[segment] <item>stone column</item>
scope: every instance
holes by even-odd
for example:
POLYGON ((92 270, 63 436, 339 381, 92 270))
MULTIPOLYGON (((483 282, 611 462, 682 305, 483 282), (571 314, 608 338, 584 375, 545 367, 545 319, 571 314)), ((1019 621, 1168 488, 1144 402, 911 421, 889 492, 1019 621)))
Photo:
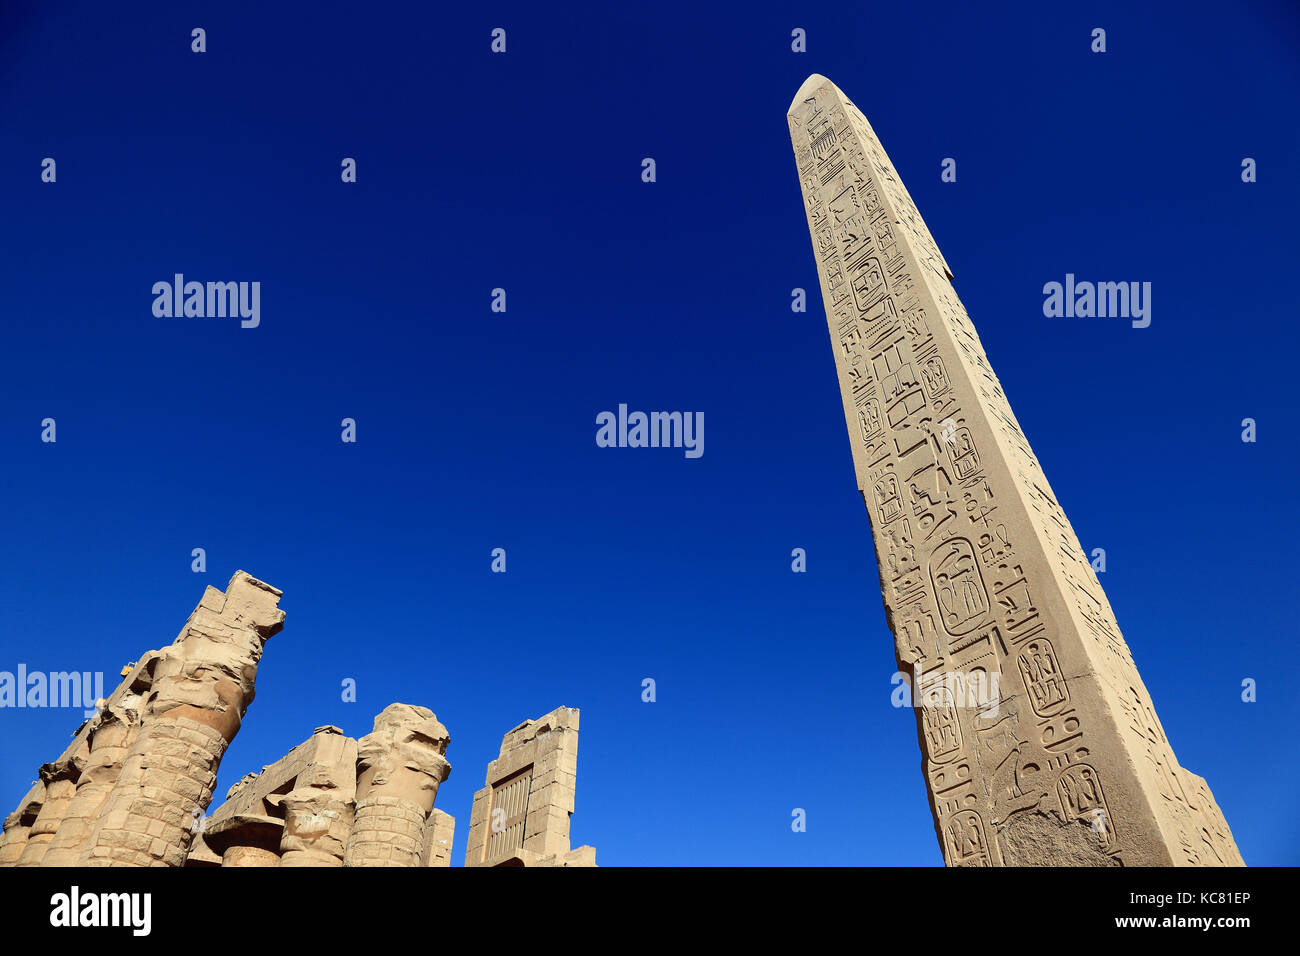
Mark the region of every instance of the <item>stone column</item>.
POLYGON ((41 866, 50 867, 75 866, 106 800, 121 772, 123 761, 138 732, 143 697, 131 694, 109 703, 94 717, 88 738, 89 758, 76 784, 76 791, 41 861, 41 866))
POLYGON ((32 825, 22 853, 15 865, 21 867, 32 867, 39 866, 72 801, 76 791, 76 783, 86 762, 88 754, 84 741, 80 741, 74 752, 65 755, 57 762, 40 767, 41 778, 46 784, 45 799, 40 811, 32 825))
POLYGON ((428 708, 394 703, 375 718, 373 732, 359 741, 356 815, 345 855, 345 866, 420 867, 425 823, 433 806, 439 784, 449 776, 451 767, 444 755, 450 738, 446 729, 428 708))
POLYGON ((221 757, 238 731, 243 715, 253 699, 257 667, 265 642, 282 628, 285 614, 277 607, 282 592, 240 571, 232 577, 225 593, 210 587, 175 641, 161 653, 143 711, 141 728, 125 759, 117 782, 110 793, 79 861, 92 866, 183 866, 195 832, 193 823, 209 805, 221 757))
POLYGON ((235 814, 211 823, 203 832, 203 840, 211 851, 220 855, 222 868, 276 867, 280 865, 279 851, 285 827, 284 820, 271 816, 256 814, 235 814))
POLYGON ((45 799, 45 783, 38 780, 20 802, 18 809, 5 818, 3 835, 0 839, 0 867, 17 865, 26 845, 32 826, 38 816, 45 799))
POLYGON ((280 848, 281 858, 280 865, 286 867, 343 867, 350 833, 353 825, 356 800, 356 766, 358 750, 357 741, 342 735, 338 728, 324 727, 317 730, 316 738, 319 742, 312 764, 302 771, 295 780, 294 788, 279 800, 284 813, 285 827, 280 848))

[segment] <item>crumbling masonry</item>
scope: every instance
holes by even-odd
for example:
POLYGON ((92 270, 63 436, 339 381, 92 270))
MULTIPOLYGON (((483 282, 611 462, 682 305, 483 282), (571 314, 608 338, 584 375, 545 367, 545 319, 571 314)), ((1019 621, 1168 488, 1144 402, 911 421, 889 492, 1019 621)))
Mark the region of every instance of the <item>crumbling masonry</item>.
MULTIPOLYGON (((449 777, 449 732, 429 708, 394 702, 375 717, 372 732, 357 741, 335 726, 322 726, 279 761, 245 777, 228 790, 226 801, 206 818, 220 762, 253 699, 257 667, 266 641, 282 628, 281 592, 241 571, 232 577, 224 593, 210 586, 174 643, 123 668, 121 683, 80 728, 60 758, 39 768, 39 779, 5 821, 0 842, 0 866, 449 867, 456 820, 433 806, 441 783, 449 777)), ((578 710, 562 707, 505 735, 499 757, 488 766, 487 787, 475 795, 466 866, 595 866, 593 847, 569 848, 569 819, 574 807, 578 710)))

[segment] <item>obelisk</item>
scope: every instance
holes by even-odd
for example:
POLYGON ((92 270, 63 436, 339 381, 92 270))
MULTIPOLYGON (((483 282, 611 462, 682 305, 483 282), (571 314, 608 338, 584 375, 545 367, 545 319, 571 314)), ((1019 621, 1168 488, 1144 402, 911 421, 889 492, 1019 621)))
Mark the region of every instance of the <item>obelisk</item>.
POLYGON ((867 120, 830 80, 813 74, 791 102, 788 119, 828 323, 859 488, 865 499, 875 544, 882 595, 901 670, 911 674, 923 769, 939 842, 947 865, 1244 865, 1229 829, 1204 780, 1179 766, 1096 576, 1023 434, 951 282, 951 272, 867 120))

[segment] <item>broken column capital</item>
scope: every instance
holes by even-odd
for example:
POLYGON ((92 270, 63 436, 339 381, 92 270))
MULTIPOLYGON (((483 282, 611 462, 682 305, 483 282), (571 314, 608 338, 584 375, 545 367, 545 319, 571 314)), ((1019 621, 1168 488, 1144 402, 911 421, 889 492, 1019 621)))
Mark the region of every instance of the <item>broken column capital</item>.
POLYGON ((449 742, 449 733, 429 708, 394 702, 375 717, 373 732, 359 740, 357 790, 359 799, 369 796, 383 796, 404 799, 423 805, 426 812, 431 809, 438 786, 450 775, 451 767, 444 755, 449 742))
POLYGON ((41 766, 39 774, 45 786, 43 803, 29 830, 24 848, 15 865, 22 867, 39 866, 62 822, 76 792, 77 782, 88 759, 89 753, 85 736, 76 739, 58 760, 41 766))
POLYGON ((234 814, 207 824, 202 834, 205 844, 213 852, 222 856, 222 867, 279 866, 279 851, 286 821, 271 816, 259 814, 234 814))
POLYGON ((153 683, 146 701, 147 715, 187 718, 217 729, 229 742, 236 735, 243 715, 253 698, 257 669, 266 640, 282 629, 286 613, 277 607, 282 592, 238 570, 230 581, 225 594, 210 586, 173 644, 163 650, 154 668, 153 683))
POLYGON ((78 860, 92 866, 183 866, 195 833, 192 826, 209 804, 222 755, 238 731, 245 711, 253 699, 257 668, 266 640, 281 629, 286 615, 277 607, 282 592, 240 571, 232 576, 225 593, 209 586, 175 641, 148 662, 149 674, 141 674, 141 689, 148 678, 139 730, 123 759, 122 768, 78 860))
POLYGON ((86 726, 83 738, 88 753, 75 786, 75 792, 40 863, 44 867, 74 865, 91 832, 104 802, 120 774, 123 761, 140 727, 143 698, 133 687, 133 681, 126 681, 103 705, 86 726))
POLYGON ((449 742, 448 731, 428 708, 394 702, 375 718, 373 732, 359 741, 356 813, 346 852, 345 866, 421 866, 426 821, 433 806, 440 783, 448 777, 451 767, 444 754, 449 742))
POLYGON ((342 866, 355 812, 355 765, 330 765, 314 764, 298 776, 294 788, 281 798, 279 804, 284 813, 285 825, 280 848, 283 866, 342 866))

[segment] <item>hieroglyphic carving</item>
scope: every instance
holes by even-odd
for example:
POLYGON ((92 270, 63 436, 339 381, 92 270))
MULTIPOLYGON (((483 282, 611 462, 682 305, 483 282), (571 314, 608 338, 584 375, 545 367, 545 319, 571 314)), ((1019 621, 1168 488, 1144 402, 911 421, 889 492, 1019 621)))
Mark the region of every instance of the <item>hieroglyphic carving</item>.
POLYGON ((788 118, 858 478, 873 529, 884 601, 900 664, 917 675, 951 667, 1000 679, 1002 707, 973 706, 946 691, 925 695, 917 707, 926 774, 943 854, 950 865, 995 865, 1027 857, 1016 836, 1026 813, 1050 816, 1061 833, 1061 853, 1039 849, 1032 862, 1079 862, 1080 847, 1100 863, 1153 864, 1241 861, 1207 787, 1193 798, 1158 721, 1103 591, 1046 479, 950 281, 953 275, 865 117, 826 78, 813 75, 794 97, 788 118))

